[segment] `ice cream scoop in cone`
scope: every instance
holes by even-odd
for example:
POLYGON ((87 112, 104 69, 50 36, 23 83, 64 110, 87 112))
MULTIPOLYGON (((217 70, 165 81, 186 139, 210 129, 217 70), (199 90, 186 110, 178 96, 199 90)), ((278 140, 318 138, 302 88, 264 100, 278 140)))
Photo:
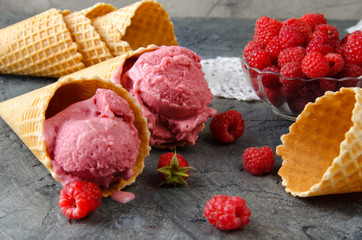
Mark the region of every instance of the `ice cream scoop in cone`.
POLYGON ((276 150, 277 155, 281 156, 283 160, 282 165, 278 173, 283 179, 282 184, 286 187, 285 190, 294 196, 305 197, 321 195, 346 193, 362 191, 362 88, 343 88, 337 92, 328 92, 313 103, 309 103, 291 126, 288 133, 281 137, 282 145, 278 146, 276 150))
POLYGON ((151 133, 150 145, 159 148, 166 148, 173 149, 178 146, 190 145, 194 145, 199 133, 204 129, 207 119, 216 115, 216 111, 208 106, 213 98, 212 94, 205 79, 200 62, 201 58, 195 53, 188 49, 178 46, 162 46, 150 45, 146 48, 140 47, 135 51, 131 51, 119 56, 71 74, 65 77, 77 78, 95 75, 99 76, 103 79, 108 79, 117 84, 121 84, 126 90, 130 91, 142 108, 142 112, 147 119, 149 128, 151 133))
POLYGON ((141 141, 136 161, 132 169, 134 174, 130 179, 118 181, 113 183, 107 188, 102 189, 104 196, 109 196, 114 192, 123 188, 133 183, 138 175, 142 172, 144 164, 144 158, 148 156, 149 152, 149 138, 150 134, 148 130, 146 120, 143 116, 139 106, 128 92, 118 85, 118 86, 108 81, 102 80, 96 77, 77 79, 67 78, 31 92, 0 103, 0 115, 3 119, 14 131, 39 160, 49 171, 54 178, 58 179, 57 173, 53 170, 52 161, 49 155, 44 138, 44 124, 45 120, 53 116, 72 104, 92 97, 98 88, 108 89, 112 90, 121 97, 127 101, 129 106, 135 117, 133 123, 138 132, 138 137, 141 141))
POLYGON ((140 47, 145 47, 151 44, 162 45, 177 45, 173 25, 167 12, 158 2, 150 0, 144 0, 118 10, 110 4, 100 3, 78 12, 62 11, 55 9, 51 9, 42 13, 0 30, 0 73, 9 74, 55 77, 60 77, 119 55, 131 50, 135 50, 140 47))

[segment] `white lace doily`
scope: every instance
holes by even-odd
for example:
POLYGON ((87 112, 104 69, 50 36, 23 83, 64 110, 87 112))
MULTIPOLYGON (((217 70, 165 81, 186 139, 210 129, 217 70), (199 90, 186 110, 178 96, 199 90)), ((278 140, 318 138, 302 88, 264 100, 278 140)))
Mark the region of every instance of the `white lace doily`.
POLYGON ((235 57, 232 58, 228 57, 218 57, 215 59, 207 59, 201 60, 202 67, 205 74, 205 78, 209 85, 210 89, 214 96, 218 96, 222 97, 229 98, 246 101, 259 100, 257 96, 253 91, 249 85, 242 69, 240 59, 235 57))

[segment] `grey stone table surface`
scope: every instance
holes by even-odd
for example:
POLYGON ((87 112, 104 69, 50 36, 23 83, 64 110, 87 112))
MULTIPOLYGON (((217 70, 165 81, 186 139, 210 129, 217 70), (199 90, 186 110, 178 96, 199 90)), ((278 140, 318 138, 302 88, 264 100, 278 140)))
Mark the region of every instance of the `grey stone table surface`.
MULTIPOLYGON (((242 157, 243 150, 249 147, 266 145, 274 148, 280 144, 280 136, 288 132, 288 127, 293 123, 277 116, 260 101, 246 102, 222 98, 215 98, 210 106, 221 112, 234 109, 242 113, 246 126, 244 135, 233 144, 221 144, 212 139, 208 121, 195 146, 176 149, 196 170, 192 171, 188 182, 190 187, 158 187, 160 181, 156 169, 159 156, 168 150, 151 149, 150 155, 145 161, 145 169, 134 184, 124 189, 135 194, 137 198, 126 204, 121 204, 108 198, 103 200, 102 204, 95 212, 81 220, 69 220, 59 211, 58 198, 61 187, 8 126, 4 121, 0 119, 0 239, 362 239, 362 193, 355 193, 307 198, 296 198, 285 192, 277 172, 281 164, 281 159, 277 156, 274 170, 268 175, 256 177, 243 170, 242 157), (225 232, 212 227, 203 216, 203 209, 207 201, 216 194, 236 195, 245 198, 252 212, 251 223, 241 230, 225 232)), ((242 48, 252 37, 255 20, 210 18, 174 18, 173 20, 179 44, 195 51, 203 58, 214 58, 218 56, 238 57, 242 48)), ((0 75, 0 102, 53 82, 55 79, 20 76, 0 75)), ((0 27, 6 26, 25 17, 9 18, 3 15, 0 18, 0 27)), ((329 21, 341 30, 354 24, 358 21, 329 21)))

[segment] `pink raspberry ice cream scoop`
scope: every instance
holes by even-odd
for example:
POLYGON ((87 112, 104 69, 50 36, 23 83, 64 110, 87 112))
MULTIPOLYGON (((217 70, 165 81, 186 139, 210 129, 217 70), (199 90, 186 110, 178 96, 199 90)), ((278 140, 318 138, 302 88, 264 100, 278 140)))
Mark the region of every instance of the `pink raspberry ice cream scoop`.
POLYGON ((203 124, 208 118, 213 117, 217 111, 207 106, 212 102, 213 96, 204 77, 204 74, 200 63, 201 59, 197 54, 187 48, 176 46, 167 47, 163 46, 155 51, 144 53, 135 61, 133 66, 122 76, 121 83, 136 99, 140 103, 143 113, 148 120, 148 124, 151 134, 150 145, 157 145, 184 142, 190 145, 194 145, 203 124))
POLYGON ((126 101, 111 90, 98 89, 95 95, 90 99, 73 104, 53 117, 45 121, 45 140, 49 154, 52 158, 53 168, 63 185, 68 182, 80 179, 93 182, 101 186, 108 187, 111 183, 121 179, 126 180, 133 176, 132 168, 137 158, 140 141, 138 138, 138 132, 133 123, 134 116, 126 101))

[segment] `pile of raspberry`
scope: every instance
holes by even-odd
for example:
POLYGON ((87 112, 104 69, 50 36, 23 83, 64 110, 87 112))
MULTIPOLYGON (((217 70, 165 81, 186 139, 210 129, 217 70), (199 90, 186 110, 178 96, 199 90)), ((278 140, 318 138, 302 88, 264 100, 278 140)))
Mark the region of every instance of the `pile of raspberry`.
MULTIPOLYGON (((256 20, 255 29, 254 40, 248 42, 243 51, 244 57, 250 67, 269 72, 262 74, 261 81, 266 96, 272 104, 278 107, 286 101, 290 109, 295 112, 299 112, 303 109, 305 104, 324 94, 325 91, 335 91, 342 87, 354 87, 358 85, 358 77, 362 75, 362 31, 356 31, 347 35, 341 40, 338 29, 334 26, 328 24, 324 15, 319 13, 311 13, 303 15, 301 18, 293 18, 282 21, 263 16, 256 20), (340 79, 345 77, 352 77, 356 78, 343 81, 336 81, 327 79, 332 78, 340 79), (306 80, 292 80, 288 78, 297 78, 306 80), (317 78, 319 80, 311 81, 307 80, 317 78), (277 72, 279 75, 270 72, 277 72)), ((249 70, 253 86, 258 91, 260 88, 257 78, 257 74, 254 70, 249 70)), ((260 92, 257 92, 260 97, 263 98, 260 92)))

